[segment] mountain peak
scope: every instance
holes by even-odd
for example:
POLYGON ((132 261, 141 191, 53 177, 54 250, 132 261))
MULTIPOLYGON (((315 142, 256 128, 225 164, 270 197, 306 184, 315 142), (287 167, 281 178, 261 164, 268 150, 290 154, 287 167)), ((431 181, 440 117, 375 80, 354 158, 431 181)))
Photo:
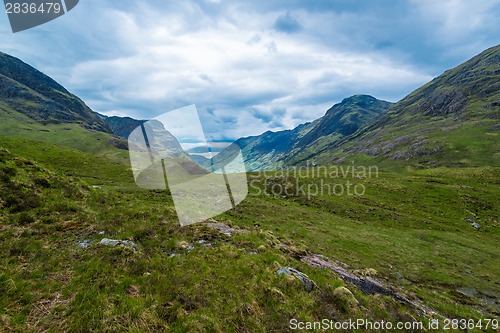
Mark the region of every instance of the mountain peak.
POLYGON ((375 107, 377 109, 381 104, 380 102, 386 106, 390 106, 392 104, 386 101, 380 100, 370 95, 361 94, 357 94, 343 99, 341 102, 333 106, 331 109, 334 109, 336 105, 338 109, 339 108, 348 108, 352 107, 367 108, 371 108, 375 107))
POLYGON ((352 134, 363 125, 367 124, 370 120, 377 117, 381 114, 385 112, 391 107, 392 103, 377 99, 369 95, 355 95, 344 99, 341 103, 336 104, 329 109, 316 126, 314 130, 311 131, 302 139, 304 146, 323 136, 330 135, 336 133, 343 136, 352 134))
POLYGON ((291 130, 274 132, 268 131, 258 136, 239 139, 236 143, 241 147, 248 170, 255 170, 278 167, 283 164, 301 160, 321 150, 325 144, 331 144, 352 133, 389 109, 392 103, 380 100, 368 95, 354 95, 331 107, 324 116, 312 122, 302 124, 291 130))
POLYGON ((379 100, 370 95, 362 94, 357 94, 346 98, 344 98, 340 104, 349 103, 356 103, 370 101, 374 102, 379 100))

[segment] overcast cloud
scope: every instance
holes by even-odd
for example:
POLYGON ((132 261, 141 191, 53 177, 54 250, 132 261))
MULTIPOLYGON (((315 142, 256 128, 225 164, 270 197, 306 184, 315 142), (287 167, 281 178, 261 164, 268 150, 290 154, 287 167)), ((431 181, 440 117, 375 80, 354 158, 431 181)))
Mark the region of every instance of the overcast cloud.
POLYGON ((94 110, 109 115, 119 115, 147 119, 176 108, 196 103, 209 133, 216 139, 230 139, 259 134, 267 130, 287 129, 322 116, 330 106, 353 94, 369 94, 379 98, 395 102, 442 72, 457 65, 483 50, 500 43, 500 1, 484 0, 479 2, 464 0, 437 1, 433 0, 389 1, 334 1, 262 0, 246 1, 230 0, 152 1, 81 0, 77 7, 59 19, 27 31, 12 34, 5 13, 0 22, 0 50, 18 57, 52 77, 81 98, 94 110))

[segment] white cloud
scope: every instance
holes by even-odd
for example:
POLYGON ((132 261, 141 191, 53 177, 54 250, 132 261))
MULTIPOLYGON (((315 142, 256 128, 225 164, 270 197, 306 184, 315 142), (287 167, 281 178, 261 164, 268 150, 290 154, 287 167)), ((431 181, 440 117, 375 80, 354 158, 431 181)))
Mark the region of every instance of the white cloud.
POLYGON ((498 14, 500 14, 500 2, 497 0, 484 0, 480 1, 458 0, 435 1, 431 0, 412 0, 412 2, 423 19, 430 22, 429 30, 437 33, 441 41, 449 45, 455 43, 457 38, 462 40, 471 35, 476 34, 482 30, 497 30, 498 22, 498 14))
POLYGON ((201 109, 210 108, 217 110, 220 116, 236 115, 236 122, 222 132, 214 126, 211 130, 223 136, 237 137, 259 133, 270 128, 276 130, 293 127, 306 120, 311 120, 322 115, 340 93, 352 91, 353 93, 376 92, 386 86, 385 94, 391 87, 402 86, 413 87, 431 78, 414 71, 408 66, 391 61, 378 54, 360 54, 340 52, 326 45, 322 45, 306 36, 275 34, 271 28, 275 14, 253 16, 249 13, 244 14, 239 21, 250 21, 261 28, 256 31, 224 21, 214 26, 189 31, 178 28, 188 23, 177 20, 173 27, 149 20, 141 26, 141 11, 134 15, 113 10, 105 14, 109 22, 109 29, 123 31, 116 36, 116 43, 126 46, 129 52, 116 54, 115 58, 82 61, 71 70, 70 84, 76 91, 94 87, 96 91, 91 106, 104 112, 103 108, 119 105, 141 105, 141 110, 133 115, 148 118, 171 109, 194 103, 201 109), (290 114, 281 115, 279 119, 265 122, 251 111, 258 110, 289 110, 290 114), (317 108, 306 116, 297 119, 295 109, 317 108))

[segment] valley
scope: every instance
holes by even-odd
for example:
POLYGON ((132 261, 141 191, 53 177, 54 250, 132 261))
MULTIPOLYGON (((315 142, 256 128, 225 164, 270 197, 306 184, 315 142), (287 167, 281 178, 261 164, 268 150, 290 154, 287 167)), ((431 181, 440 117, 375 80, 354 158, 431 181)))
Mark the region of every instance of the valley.
MULTIPOLYGON (((170 190, 146 190, 136 186, 128 160, 126 136, 141 120, 118 118, 106 121, 53 81, 1 53, 0 120, 0 331, 11 332, 123 332, 287 332, 291 321, 316 322, 325 319, 340 323, 359 318, 391 322, 420 322, 426 328, 435 320, 468 319, 474 323, 468 332, 496 332, 498 327, 481 325, 500 316, 500 219, 500 177, 498 127, 499 104, 500 46, 494 47, 428 83, 394 105, 366 95, 355 95, 332 107, 324 117, 288 131, 270 132, 237 141, 249 166, 247 176, 249 191, 247 198, 236 207, 205 222, 180 227, 170 190), (357 192, 319 191, 326 187, 364 189, 357 192), (45 107, 59 104, 47 118, 45 107), (119 245, 108 247, 109 240, 116 240, 119 245), (22 76, 12 74, 21 65, 22 76), (41 90, 36 82, 44 82, 41 90)), ((224 149, 216 157, 224 160, 224 149)))

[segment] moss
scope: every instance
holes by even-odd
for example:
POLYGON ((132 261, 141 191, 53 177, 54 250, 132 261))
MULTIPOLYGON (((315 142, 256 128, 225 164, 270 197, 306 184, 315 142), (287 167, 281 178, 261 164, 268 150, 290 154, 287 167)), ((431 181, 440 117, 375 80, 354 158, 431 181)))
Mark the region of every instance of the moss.
POLYGON ((333 296, 338 306, 343 310, 347 312, 352 313, 358 305, 358 302, 352 293, 349 289, 343 286, 339 287, 337 287, 333 292, 333 296))

